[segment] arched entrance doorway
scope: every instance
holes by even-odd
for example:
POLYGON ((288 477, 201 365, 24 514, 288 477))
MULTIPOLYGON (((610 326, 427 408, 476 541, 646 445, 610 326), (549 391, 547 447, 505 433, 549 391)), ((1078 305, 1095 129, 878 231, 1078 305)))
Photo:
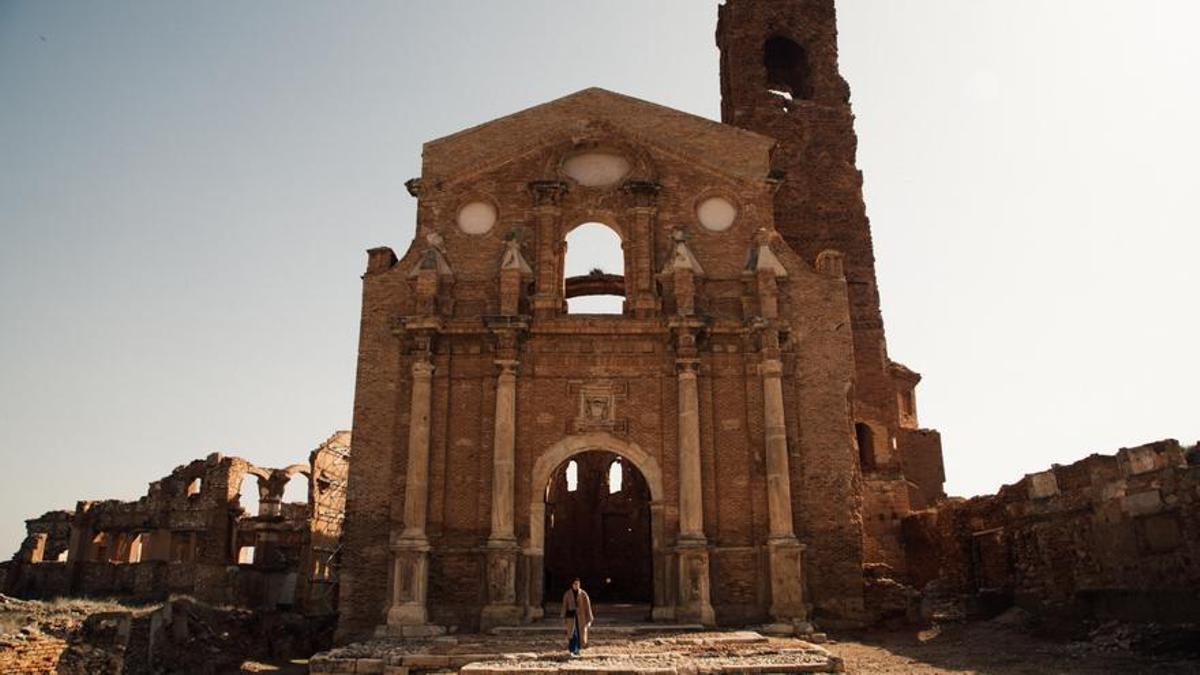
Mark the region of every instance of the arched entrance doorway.
MULTIPOLYGON (((651 618, 656 621, 674 620, 674 608, 668 588, 668 554, 664 539, 664 492, 662 471, 656 458, 636 444, 616 437, 606 432, 592 432, 567 436, 544 450, 534 463, 530 478, 531 498, 529 509, 529 535, 525 547, 527 577, 526 616, 530 621, 543 617, 544 602, 550 604, 553 610, 549 616, 557 616, 557 604, 566 588, 548 588, 545 569, 547 511, 550 488, 561 470, 563 481, 571 459, 582 454, 597 451, 610 457, 617 456, 623 459, 623 485, 635 473, 648 492, 651 574, 651 618)), ((559 537, 563 534, 556 515, 555 528, 559 537)))
POLYGON ((650 604, 653 596, 653 558, 651 532, 651 494, 645 478, 630 461, 613 452, 593 450, 573 455, 554 470, 546 490, 544 522, 545 542, 544 574, 545 596, 550 603, 555 603, 576 575, 581 578, 583 586, 597 603, 650 604))

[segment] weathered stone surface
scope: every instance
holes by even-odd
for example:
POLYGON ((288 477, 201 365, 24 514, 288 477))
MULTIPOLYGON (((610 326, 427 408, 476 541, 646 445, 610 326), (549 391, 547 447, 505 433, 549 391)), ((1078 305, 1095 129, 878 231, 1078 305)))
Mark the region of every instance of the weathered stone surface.
POLYGON ((307 462, 280 469, 258 468, 243 459, 214 454, 175 469, 171 474, 150 484, 147 494, 137 501, 80 501, 74 512, 54 511, 27 522, 28 538, 6 568, 0 590, 21 597, 80 596, 131 597, 159 601, 171 594, 187 594, 214 603, 260 608, 291 607, 312 614, 330 614, 336 609, 336 561, 344 517, 350 433, 337 432, 309 454, 307 462), (309 485, 307 503, 283 503, 284 490, 293 476, 309 485), (245 477, 258 484, 254 494, 240 494, 245 477))
POLYGON ((1032 610, 1083 617, 1110 617, 1133 621, 1194 622, 1200 619, 1200 495, 1200 467, 1187 463, 1185 451, 1177 441, 1169 440, 1121 450, 1117 455, 1094 455, 1073 464, 1028 476, 994 495, 944 502, 935 508, 914 514, 904 519, 905 541, 914 582, 929 589, 931 582, 943 596, 957 594, 976 603, 1017 603, 1032 610))

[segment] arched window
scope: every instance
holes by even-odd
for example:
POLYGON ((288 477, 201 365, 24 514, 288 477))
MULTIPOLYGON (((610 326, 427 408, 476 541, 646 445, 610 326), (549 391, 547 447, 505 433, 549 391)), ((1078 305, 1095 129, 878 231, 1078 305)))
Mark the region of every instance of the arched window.
POLYGON ((202 486, 202 479, 198 477, 190 481, 186 489, 186 495, 190 497, 200 494, 202 486))
POLYGON ((260 496, 258 484, 258 477, 250 473, 246 473, 243 478, 239 488, 239 503, 244 510, 247 516, 256 516, 260 515, 260 496))
POLYGON ((575 460, 571 460, 568 464, 566 468, 565 474, 568 492, 575 492, 578 488, 578 464, 575 460))
POLYGON ((600 223, 585 223, 575 228, 567 235, 564 271, 564 293, 570 314, 623 314, 625 296, 624 259, 621 238, 614 230, 600 223))
POLYGON ((855 425, 856 436, 860 458, 861 467, 863 472, 871 472, 876 469, 874 439, 874 434, 871 428, 865 423, 860 422, 855 425))
POLYGON ((308 476, 299 472, 292 475, 285 486, 282 497, 282 503, 295 503, 308 504, 309 486, 308 476))
POLYGON ((807 53, 803 46, 788 38, 781 36, 773 36, 764 44, 763 55, 763 63, 767 73, 767 82, 769 90, 789 100, 807 100, 812 98, 811 70, 807 53))
POLYGON ((610 464, 608 475, 608 485, 610 494, 618 493, 622 490, 623 476, 623 467, 618 459, 610 464))

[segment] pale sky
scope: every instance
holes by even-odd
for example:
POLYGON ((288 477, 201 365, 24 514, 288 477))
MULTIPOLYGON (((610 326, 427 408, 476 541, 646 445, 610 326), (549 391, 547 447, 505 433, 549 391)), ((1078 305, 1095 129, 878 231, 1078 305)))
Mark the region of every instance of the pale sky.
MULTIPOLYGON (((389 2, 0 2, 0 432, 0 558, 18 548, 25 518, 87 498, 136 498, 175 466, 218 450, 272 467, 292 464, 351 419, 360 285, 367 247, 406 248, 413 234, 415 203, 402 184, 419 173, 421 142, 590 86, 600 86, 715 119, 720 115, 714 1, 412 0, 389 2)), ((1200 4, 1192 0, 842 0, 840 6, 841 66, 852 87, 890 354, 926 377, 917 392, 921 423, 943 431, 949 493, 987 493, 1051 465, 1162 438, 1200 440, 1200 382, 1198 289, 1200 109, 1200 4)))

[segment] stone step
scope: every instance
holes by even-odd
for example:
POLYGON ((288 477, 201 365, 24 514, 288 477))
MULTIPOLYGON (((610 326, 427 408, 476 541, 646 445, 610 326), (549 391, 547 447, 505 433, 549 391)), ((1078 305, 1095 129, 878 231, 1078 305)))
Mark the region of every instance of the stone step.
MULTIPOLYGON (((666 624, 640 623, 638 624, 593 624, 589 630, 590 636, 621 635, 639 635, 659 633, 676 633, 697 632, 707 630, 702 624, 666 624)), ((491 629, 490 634, 502 636, 540 635, 563 633, 564 627, 562 623, 540 623, 515 626, 501 626, 491 629)))

